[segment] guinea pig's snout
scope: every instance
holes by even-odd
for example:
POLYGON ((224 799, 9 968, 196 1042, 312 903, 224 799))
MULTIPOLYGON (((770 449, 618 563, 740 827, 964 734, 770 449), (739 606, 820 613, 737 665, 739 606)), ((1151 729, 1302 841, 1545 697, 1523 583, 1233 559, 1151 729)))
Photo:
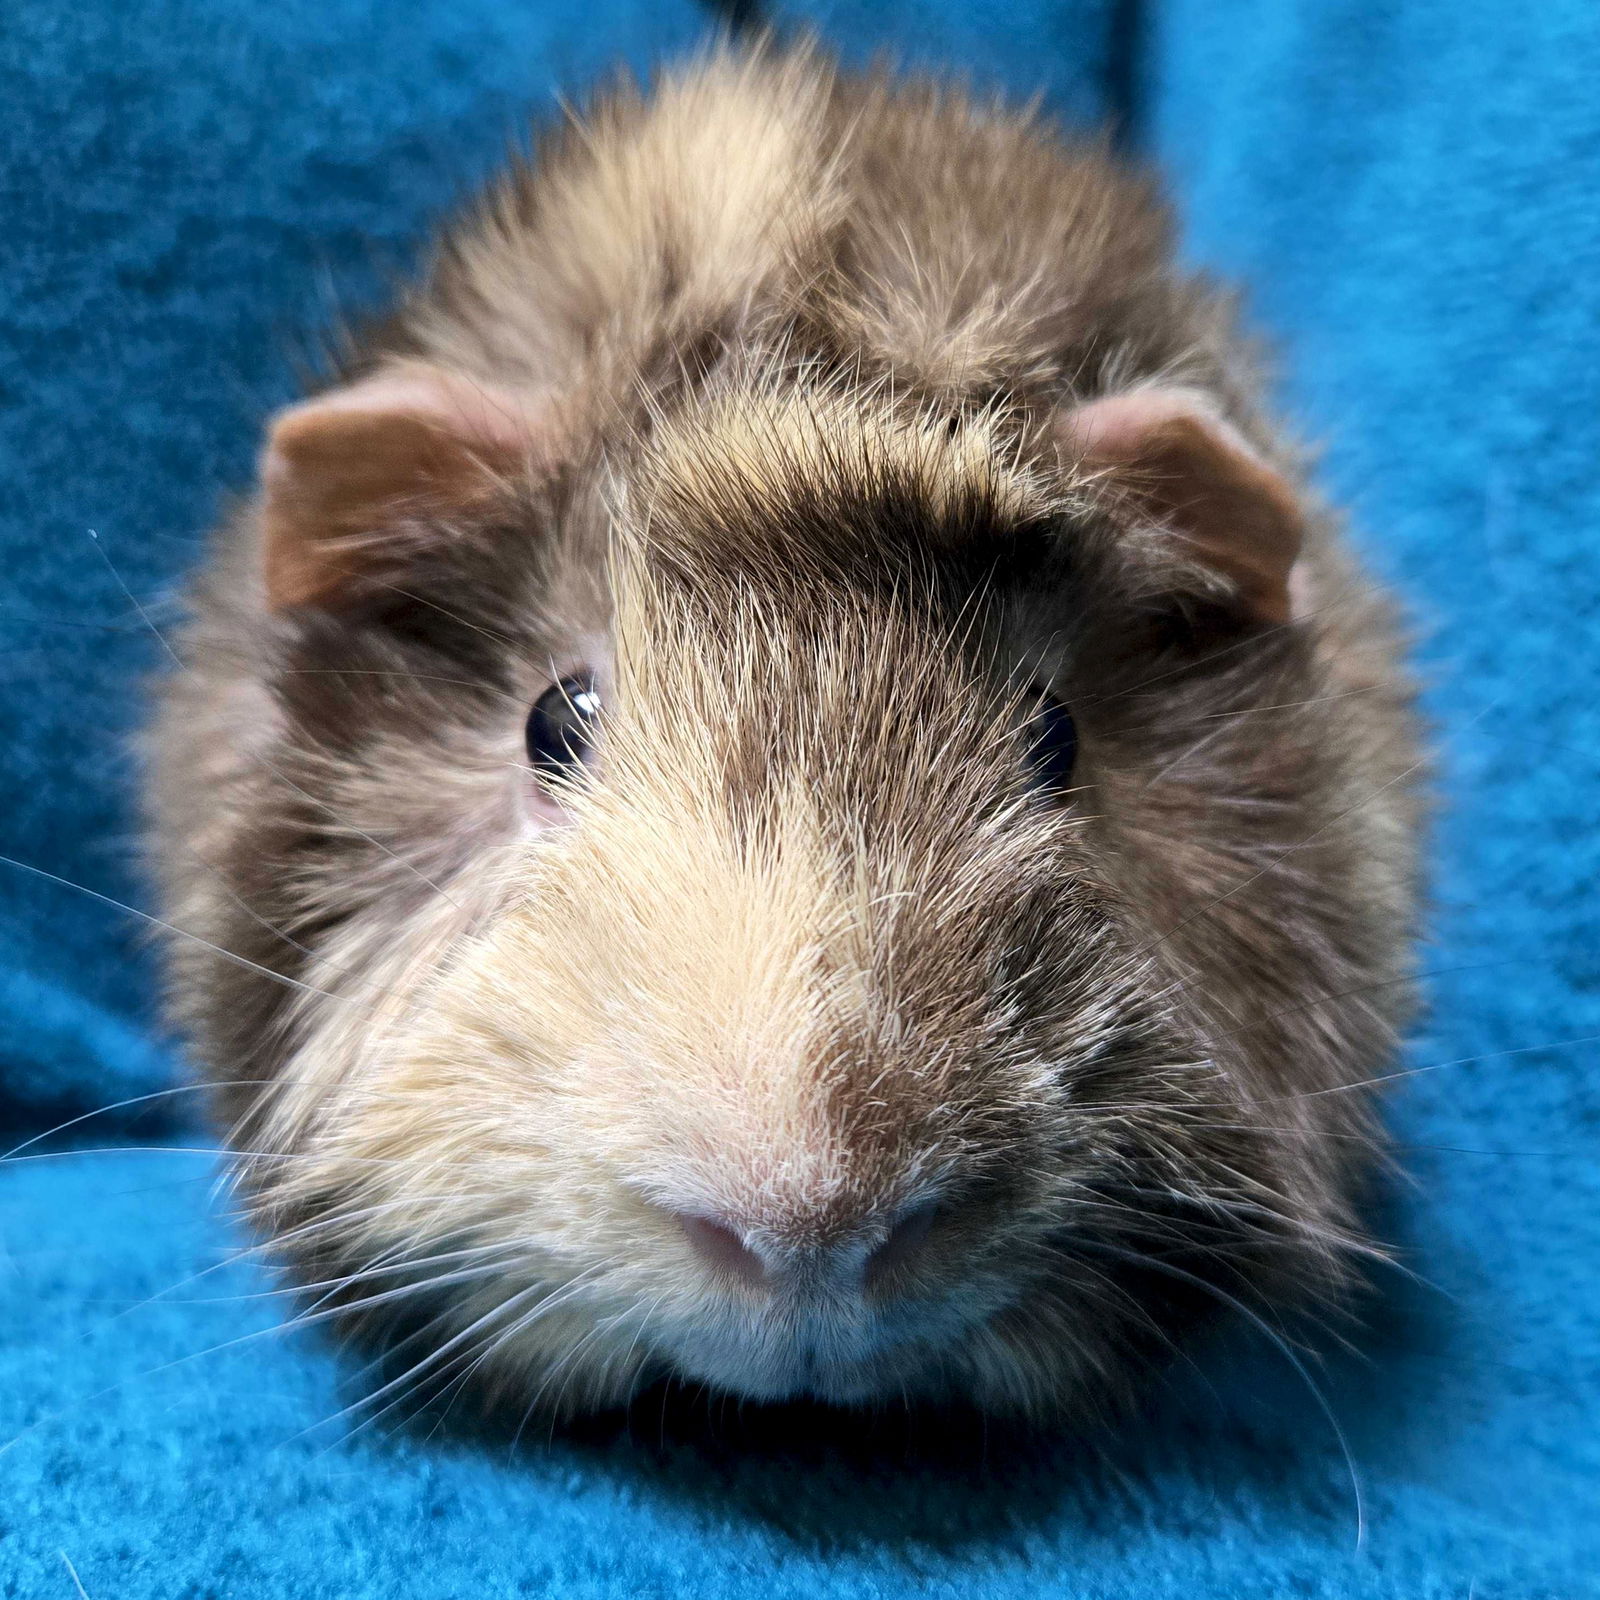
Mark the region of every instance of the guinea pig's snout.
POLYGON ((736 1219, 681 1212, 674 1214, 693 1251, 714 1274, 756 1289, 865 1294, 887 1291, 900 1268, 910 1266, 925 1247, 935 1221, 935 1206, 921 1204, 902 1210, 887 1224, 820 1241, 801 1228, 786 1229, 740 1224, 736 1219))
POLYGON ((679 1214, 677 1218, 689 1242, 703 1262, 716 1272, 728 1275, 752 1286, 759 1286, 768 1282, 766 1261, 737 1229, 710 1218, 691 1214, 679 1214))

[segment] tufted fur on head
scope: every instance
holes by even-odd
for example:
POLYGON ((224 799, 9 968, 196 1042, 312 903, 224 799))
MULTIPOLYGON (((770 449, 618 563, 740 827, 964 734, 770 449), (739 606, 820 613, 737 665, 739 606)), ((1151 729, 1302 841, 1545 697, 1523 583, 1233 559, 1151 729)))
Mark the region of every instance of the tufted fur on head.
POLYGON ((257 499, 219 538, 153 739, 152 836, 166 891, 173 1007, 212 1076, 252 1217, 312 1299, 362 1330, 399 1333, 418 1379, 476 1383, 517 1410, 616 1404, 661 1375, 760 1397, 952 1394, 1037 1413, 1104 1404, 1207 1302, 1334 1301, 1362 1250, 1355 1205, 1375 1148, 1369 1094, 1404 1012, 1413 888, 1415 739, 1387 605, 1357 571, 1264 418, 1223 304, 1170 263, 1166 220, 1146 181, 1028 117, 929 84, 840 77, 814 53, 715 54, 642 94, 615 90, 446 233, 431 271, 332 386, 273 424, 257 499), (604 702, 592 764, 553 780, 529 770, 523 724, 541 695, 582 672, 604 702), (1079 737, 1070 783, 1040 782, 1040 729, 1067 706, 1079 737))

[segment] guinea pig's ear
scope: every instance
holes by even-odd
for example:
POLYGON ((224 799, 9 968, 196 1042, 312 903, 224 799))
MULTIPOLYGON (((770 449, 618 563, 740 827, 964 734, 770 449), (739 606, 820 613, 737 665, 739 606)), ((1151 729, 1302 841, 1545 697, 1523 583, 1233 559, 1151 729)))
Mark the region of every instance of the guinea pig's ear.
POLYGON ((538 398, 480 384, 420 361, 391 366, 280 412, 271 424, 260 466, 264 577, 268 603, 273 610, 333 602, 373 558, 390 554, 424 516, 466 512, 489 499, 509 473, 548 466, 550 449, 547 409, 538 398))
POLYGON ((1293 488, 1199 392, 1174 387, 1135 390, 1087 402, 1063 412, 1058 424, 1063 453, 1091 478, 1101 478, 1136 519, 1170 541, 1170 558, 1204 576, 1212 599, 1243 622, 1270 625, 1286 622, 1292 614, 1290 576, 1301 549, 1305 515, 1293 488))

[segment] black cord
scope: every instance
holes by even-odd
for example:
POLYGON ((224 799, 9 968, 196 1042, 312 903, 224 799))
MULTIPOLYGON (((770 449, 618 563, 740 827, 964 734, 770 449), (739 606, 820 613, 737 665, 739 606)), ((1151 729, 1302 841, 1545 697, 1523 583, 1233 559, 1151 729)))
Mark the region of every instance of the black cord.
POLYGON ((1145 41, 1145 15, 1141 0, 1115 0, 1110 11, 1105 68, 1105 88, 1113 141, 1118 149, 1127 154, 1138 154, 1143 136, 1140 69, 1145 41))
POLYGON ((747 38, 763 30, 768 21, 764 6, 757 0, 703 0, 706 9, 721 20, 729 36, 736 39, 747 38))

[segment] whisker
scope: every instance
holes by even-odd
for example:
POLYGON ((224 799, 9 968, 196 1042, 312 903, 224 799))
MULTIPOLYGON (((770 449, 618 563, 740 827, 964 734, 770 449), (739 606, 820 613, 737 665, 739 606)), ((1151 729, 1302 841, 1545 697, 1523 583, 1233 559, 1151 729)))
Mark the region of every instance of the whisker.
MULTIPOLYGON (((1538 961, 1537 957, 1505 957, 1489 961, 1467 963, 1409 973, 1321 995, 1309 1001, 1292 1005, 1270 1013, 1217 1035, 1222 1038, 1233 1038, 1289 1017, 1342 1001, 1391 988, 1425 984, 1436 978, 1468 972, 1487 970, 1514 964, 1529 964, 1538 961)), ((1177 992, 1186 993, 1193 991, 1193 983, 1185 982, 1177 992)))
POLYGON ((1095 706, 1113 703, 1120 699, 1127 698, 1152 685, 1215 663, 1358 600, 1385 592, 1381 584, 1374 583, 1354 586, 1333 598, 1326 604, 1312 611, 1256 632, 1244 638, 1141 680, 1128 688, 1111 695, 1094 697, 1087 703, 1095 706))
MULTIPOLYGON (((472 622, 431 599, 418 594, 390 581, 374 580, 378 587, 382 587, 435 611, 448 619, 501 645, 517 649, 517 642, 508 635, 472 622)), ((531 667, 532 663, 519 655, 518 659, 531 667)))
POLYGON ((1532 1045, 1476 1054, 1399 1070, 1367 1079, 1273 1098, 1288 1099, 1307 1099, 1359 1090, 1386 1083, 1423 1075, 1452 1067, 1537 1053, 1544 1050, 1571 1048, 1587 1044, 1600 1043, 1600 1032, 1532 1045))
POLYGON ((1166 1262, 1148 1261, 1132 1252, 1113 1250, 1115 1254, 1138 1265, 1149 1265, 1214 1297, 1248 1321, 1276 1347, 1305 1385, 1328 1423, 1343 1457, 1350 1480, 1356 1520, 1355 1548, 1358 1553, 1365 1548, 1367 1524, 1365 1497, 1355 1458, 1346 1432, 1326 1395, 1285 1337, 1249 1306, 1214 1283, 1166 1262))
POLYGON ((1196 718, 1200 721, 1239 718, 1273 711, 1302 708, 1307 706, 1330 703, 1379 692, 1389 686, 1382 684, 1371 684, 1335 693, 1298 700, 1203 714, 1196 718))
MULTIPOLYGON (((405 1371, 359 1401, 345 1407, 316 1425, 322 1427, 337 1422, 388 1394, 407 1385, 500 1316, 504 1315, 529 1296, 544 1291, 549 1295, 548 1286, 540 1281, 496 1303, 489 1311, 427 1354, 405 1371)), ((577 1287, 601 1269, 592 1268, 566 1284, 549 1300, 539 1303, 542 1311, 564 1302, 577 1287)), ((403 1391, 398 1398, 363 1420, 356 1431, 371 1425, 406 1399, 403 1391)), ((291 1438, 290 1442, 313 1430, 307 1429, 291 1438)))
POLYGON ((58 1554, 70 1577, 80 1600, 90 1600, 76 1568, 68 1556, 64 1548, 58 1548, 58 1554))
POLYGON ((142 635, 143 630, 135 627, 78 619, 68 619, 0 610, 0 622, 18 622, 32 625, 79 629, 135 637, 142 635))
MULTIPOLYGON (((0 1442, 0 1458, 25 1439, 47 1426, 65 1419, 77 1410, 113 1395, 130 1384, 150 1379, 202 1359, 244 1346, 261 1339, 298 1330, 301 1324, 275 1322, 198 1351, 191 1352, 114 1382, 75 1400, 71 1404, 40 1416, 6 1440, 0 1442)), ((324 1319, 337 1313, 324 1313, 324 1319)))
MULTIPOLYGON (((368 1281, 494 1253, 496 1258, 480 1264, 476 1271, 502 1270, 509 1247, 480 1245, 415 1257, 389 1252, 365 1266, 335 1278, 306 1282, 293 1282, 268 1289, 237 1294, 177 1299, 174 1293, 200 1277, 224 1267, 236 1267, 245 1263, 238 1257, 206 1269, 119 1312, 118 1316, 158 1303, 169 1305, 223 1305, 265 1300, 286 1300, 309 1295, 322 1295, 368 1281)), ((455 1281, 454 1277, 430 1277, 427 1282, 434 1285, 455 1281)), ((267 1241, 269 1248, 278 1245, 281 1240, 267 1241)))
POLYGON ((1199 1130, 1265 1132, 1361 1144, 1376 1150, 1476 1155, 1494 1157, 1545 1159, 1559 1159, 1578 1155, 1578 1150, 1558 1151, 1497 1150, 1397 1140, 1384 1134, 1370 1134, 1316 1128, 1311 1126, 1293 1127, 1244 1122, 1200 1122, 1191 1124, 1199 1130))
POLYGON ((523 704, 522 698, 486 682, 440 675, 391 670, 342 668, 287 668, 280 671, 279 676, 369 677, 433 683, 462 687, 492 694, 520 708, 523 704))
POLYGON ((1192 760, 1203 750, 1222 739, 1230 730, 1225 724, 1208 731, 1174 758, 1162 766, 1143 786, 1146 791, 1169 776, 1172 772, 1192 760))
POLYGON ((432 1291, 439 1287, 473 1280, 504 1269, 504 1262, 494 1261, 450 1273, 433 1275, 415 1282, 402 1284, 354 1300, 332 1303, 333 1291, 323 1295, 305 1312, 286 1319, 282 1324, 283 1331, 292 1332, 327 1321, 363 1313, 375 1307, 432 1291))
MULTIPOLYGON (((320 1085, 321 1079, 301 1078, 286 1074, 260 1078, 222 1078, 185 1082, 99 1106, 69 1118, 29 1137, 0 1155, 0 1164, 31 1148, 95 1118, 171 1097, 237 1088, 259 1088, 270 1091, 320 1085)), ((403 1104, 415 1099, 409 1092, 389 1091, 363 1084, 359 1093, 364 1100, 380 1100, 403 1104)), ((223 1156, 251 1154, 224 1141, 213 1147, 213 1153, 223 1156)), ((73 1147, 53 1154, 102 1153, 125 1149, 136 1150, 137 1146, 104 1147, 104 1152, 92 1152, 73 1147)))
POLYGON ((247 970, 254 972, 292 989, 343 1003, 352 1003, 350 997, 309 984, 244 957, 185 929, 119 900, 30 863, 0 854, 0 865, 8 866, 85 895, 109 907, 139 919, 149 925, 196 944, 247 970))
MULTIPOLYGON (((212 1146, 142 1145, 76 1146, 60 1150, 23 1154, 9 1159, 18 1164, 68 1160, 77 1157, 123 1155, 179 1155, 212 1156, 251 1162, 272 1163, 316 1162, 325 1158, 321 1151, 253 1151, 212 1146)), ((382 1168, 391 1167, 406 1169, 413 1166, 413 1162, 403 1157, 340 1155, 340 1164, 382 1168)))
POLYGON ((1429 764, 1425 756, 1414 762, 1359 801, 1341 811, 1296 843, 1286 848, 1267 865, 1252 873, 1239 883, 1186 915, 1138 953, 1140 957, 1146 956, 1199 918, 1209 914, 1234 896, 1280 868, 1294 856, 1331 829, 1403 782, 1429 764))
MULTIPOLYGON (((247 755, 276 778, 333 819, 337 823, 387 856, 452 905, 457 904, 448 893, 390 847, 337 815, 333 808, 290 778, 258 751, 248 750, 247 755)), ((96 530, 90 528, 87 533, 114 580, 177 669, 192 677, 195 671, 182 659, 148 611, 128 586, 105 549, 96 530)))

